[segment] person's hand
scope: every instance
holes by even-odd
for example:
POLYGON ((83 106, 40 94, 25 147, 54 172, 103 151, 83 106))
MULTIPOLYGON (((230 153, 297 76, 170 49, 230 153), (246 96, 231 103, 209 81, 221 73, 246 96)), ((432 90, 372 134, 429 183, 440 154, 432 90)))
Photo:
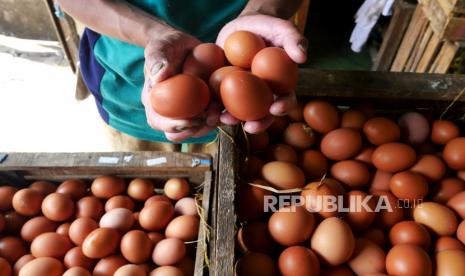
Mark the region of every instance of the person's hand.
POLYGON ((198 117, 184 120, 176 120, 164 117, 157 113, 151 108, 150 99, 150 92, 153 86, 162 81, 174 75, 180 71, 185 58, 194 47, 200 43, 197 39, 187 34, 174 30, 164 33, 158 35, 148 42, 145 48, 145 64, 144 69, 145 81, 141 97, 145 110, 148 124, 155 129, 164 132, 167 140, 178 142, 186 139, 190 137, 200 137, 206 134, 217 126, 221 110, 219 104, 215 103, 211 103, 204 114, 200 114, 198 117))
MULTIPOLYGON (((243 15, 225 25, 220 32, 215 43, 224 49, 224 42, 230 34, 236 31, 243 30, 252 32, 260 36, 270 45, 284 48, 286 52, 293 61, 300 64, 305 62, 307 57, 306 48, 307 50, 307 40, 300 33, 292 22, 267 15, 254 14, 252 15, 243 15)), ((274 102, 270 108, 270 114, 277 116, 285 116, 297 103, 295 92, 291 94, 283 97, 276 97, 274 102)), ((273 123, 273 117, 271 115, 261 120, 245 122, 244 127, 245 131, 252 133, 257 133, 265 130, 273 123)), ((241 122, 235 118, 228 112, 224 112, 220 117, 221 122, 228 125, 233 125, 241 122)))

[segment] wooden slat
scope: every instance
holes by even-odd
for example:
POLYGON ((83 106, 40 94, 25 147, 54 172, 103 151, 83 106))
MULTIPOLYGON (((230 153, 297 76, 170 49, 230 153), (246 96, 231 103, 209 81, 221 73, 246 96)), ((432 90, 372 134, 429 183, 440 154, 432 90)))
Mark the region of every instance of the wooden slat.
POLYGON ((441 40, 439 36, 437 34, 433 33, 430 40, 429 41, 424 53, 420 60, 416 70, 417 73, 422 73, 427 72, 429 68, 433 62, 433 57, 438 51, 439 47, 441 44, 441 40))
POLYGON ((430 70, 431 73, 439 73, 439 74, 447 72, 453 60, 458 49, 458 46, 454 43, 449 41, 445 41, 437 57, 430 70))
POLYGON ((310 4, 310 0, 303 0, 301 5, 296 13, 291 19, 296 25, 298 29, 302 35, 305 31, 305 27, 306 27, 308 13, 310 4))
POLYGON ((406 63, 405 67, 403 71, 406 72, 413 72, 415 68, 415 60, 420 59, 417 57, 422 55, 422 51, 421 47, 423 42, 423 40, 428 33, 428 29, 429 21, 425 18, 418 27, 419 29, 418 35, 411 52, 406 63))

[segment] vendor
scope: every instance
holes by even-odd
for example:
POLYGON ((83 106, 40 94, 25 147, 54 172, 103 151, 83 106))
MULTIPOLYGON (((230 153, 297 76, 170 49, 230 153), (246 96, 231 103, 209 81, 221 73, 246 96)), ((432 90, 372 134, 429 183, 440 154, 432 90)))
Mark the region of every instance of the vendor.
MULTIPOLYGON (((57 0, 63 10, 88 26, 82 37, 80 48, 80 64, 83 78, 88 88, 95 97, 99 113, 110 129, 115 150, 173 150, 177 146, 166 142, 206 143, 212 141, 216 135, 215 129, 220 123, 232 125, 239 121, 227 114, 222 114, 218 106, 211 105, 202 117, 185 120, 175 120, 163 117, 153 111, 145 99, 149 98, 150 88, 159 82, 177 73, 185 58, 192 48, 202 42, 215 42, 222 47, 227 36, 237 30, 245 30, 258 34, 272 45, 282 47, 296 63, 305 63, 307 43, 305 39, 288 19, 294 14, 303 0, 224 0, 220 1, 204 0, 133 0, 129 1, 93 0, 57 0)), ((296 102, 295 94, 277 99, 270 109, 271 114, 281 116, 291 109, 296 102)), ((263 131, 272 123, 272 115, 262 120, 245 123, 245 130, 251 133, 263 131)))

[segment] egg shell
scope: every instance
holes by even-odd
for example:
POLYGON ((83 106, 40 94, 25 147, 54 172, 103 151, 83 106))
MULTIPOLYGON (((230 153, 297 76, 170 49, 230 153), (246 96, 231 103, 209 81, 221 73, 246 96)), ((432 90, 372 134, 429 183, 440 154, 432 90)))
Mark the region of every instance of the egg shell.
POLYGON ((453 197, 461 192, 465 190, 465 181, 462 180, 458 178, 446 178, 441 181, 435 188, 433 192, 433 201, 440 203, 445 203, 453 197))
POLYGON ((255 252, 250 252, 239 258, 235 265, 235 274, 239 276, 240 275, 255 275, 272 276, 278 274, 278 270, 276 262, 268 255, 263 253, 255 252))
POLYGON ((452 169, 457 170, 465 170, 465 137, 459 137, 451 140, 445 145, 443 152, 443 157, 448 166, 452 169))
POLYGON ((439 156, 431 154, 427 154, 419 157, 416 163, 410 170, 414 172, 419 173, 425 177, 430 183, 438 182, 443 178, 446 172, 446 167, 444 162, 439 156))
MULTIPOLYGON (((257 187, 249 185, 246 183, 239 183, 237 187, 236 194, 237 198, 236 205, 236 211, 239 221, 249 221, 258 219, 264 215, 264 197, 272 195, 270 191, 257 187)), ((265 186, 270 186, 266 181, 260 179, 252 180, 252 184, 253 183, 265 186)))
POLYGON ((244 71, 235 71, 227 75, 221 83, 220 90, 223 103, 228 112, 233 116, 242 121, 254 121, 262 119, 270 115, 269 111, 270 107, 274 101, 272 92, 271 90, 264 81, 248 72, 244 71))
POLYGON ((269 141, 270 139, 268 134, 265 130, 265 132, 263 132, 252 134, 247 134, 247 138, 249 145, 250 151, 253 152, 262 151, 269 145, 269 141))
POLYGON ((54 258, 48 257, 40 257, 42 258, 37 258, 25 264, 19 272, 19 276, 41 276, 45 275, 50 276, 61 276, 64 272, 64 268, 61 262, 54 258))
POLYGON ((185 276, 182 270, 177 267, 173 266, 160 266, 150 272, 149 276, 185 276))
POLYGON ((59 235, 63 235, 67 237, 69 236, 69 232, 70 224, 72 223, 66 222, 68 223, 64 223, 58 226, 57 230, 56 228, 56 233, 61 234, 59 235))
POLYGON ((146 230, 153 231, 157 231, 162 229, 166 227, 173 217, 174 215, 174 207, 169 203, 161 201, 152 203, 151 205, 145 207, 140 211, 139 218, 139 224, 146 230))
POLYGON ((415 222, 421 223, 436 234, 441 236, 446 235, 451 235, 455 233, 458 224, 457 219, 452 210, 444 205, 438 203, 432 202, 423 202, 415 207, 413 215, 415 222))
POLYGON ((425 142, 429 137, 430 132, 430 128, 428 120, 420 113, 416 112, 409 112, 402 115, 399 119, 399 124, 401 131, 403 137, 411 144, 421 144, 425 142))
POLYGON ((385 272, 385 266, 386 256, 383 250, 380 246, 373 242, 369 240, 357 238, 355 243, 355 247, 354 252, 351 258, 348 262, 349 267, 358 275, 366 275, 374 273, 381 273, 385 272))
POLYGON ((165 236, 168 238, 175 238, 179 239, 183 241, 195 241, 198 235, 200 222, 198 216, 185 215, 179 216, 174 218, 167 226, 165 232, 165 236))
POLYGON ((303 112, 303 116, 306 123, 313 129, 318 132, 323 133, 327 133, 339 127, 340 123, 339 110, 332 104, 326 101, 318 100, 314 100, 307 103, 304 107, 303 112))
POLYGON ((172 178, 168 180, 167 180, 164 186, 164 191, 166 196, 171 199, 174 200, 178 200, 189 195, 190 191, 190 187, 189 183, 186 179, 178 178, 172 178))
POLYGON ((193 48, 192 51, 186 58, 183 65, 183 73, 193 75, 198 77, 204 80, 208 80, 210 76, 213 72, 221 67, 225 64, 226 60, 223 49, 213 43, 202 43, 193 48))
POLYGON ((106 212, 116 208, 125 208, 131 211, 134 211, 135 205, 134 201, 129 197, 124 195, 116 195, 118 196, 114 196, 107 200, 104 207, 106 212))
POLYGON ((359 153, 362 148, 362 138, 359 132, 351 128, 342 128, 333 130, 325 135, 321 141, 320 148, 322 153, 328 158, 332 160, 338 161, 348 159, 354 156, 359 153))
POLYGON ((384 231, 378 228, 374 228, 372 227, 368 229, 359 234, 358 237, 368 240, 369 240, 375 243, 382 248, 385 248, 388 242, 388 239, 384 231))
POLYGON ((95 266, 92 274, 95 276, 113 276, 117 269, 127 264, 128 263, 125 258, 120 255, 113 255, 100 259, 95 266))
POLYGON ((413 148, 405 144, 399 143, 388 143, 377 147, 373 153, 372 158, 373 163, 376 168, 382 170, 389 172, 398 172, 409 168, 416 163, 416 154, 413 148))
POLYGON ((0 189, 0 211, 6 211, 12 209, 12 200, 14 195, 17 191, 18 189, 14 187, 10 186, 1 186, 0 189))
POLYGON ((91 192, 95 197, 104 199, 108 199, 116 195, 124 193, 126 189, 126 185, 124 179, 116 176, 102 176, 95 178, 91 185, 91 192))
POLYGON ((4 230, 5 224, 6 224, 4 216, 1 214, 0 215, 0 232, 4 230))
POLYGON ((87 235, 99 227, 97 222, 90 218, 84 217, 80 217, 82 218, 78 218, 71 223, 69 231, 69 236, 72 242, 77 245, 82 245, 83 242, 87 235))
POLYGON ((461 222, 458 226, 456 235, 457 235, 458 240, 460 240, 464 245, 465 243, 465 220, 461 222))
POLYGON ((299 154, 299 159, 298 163, 300 168, 302 169, 304 173, 306 178, 311 180, 318 179, 324 176, 328 171, 328 167, 329 167, 327 158, 319 151, 315 150, 305 150, 299 154))
POLYGON ((370 180, 370 176, 369 171, 366 165, 361 162, 353 160, 344 160, 334 163, 330 170, 332 177, 341 182, 354 189, 362 188, 368 185, 370 180))
POLYGON ((381 209, 377 215, 375 221, 375 225, 382 227, 391 227, 395 224, 403 220, 405 216, 405 212, 403 208, 399 208, 398 205, 399 199, 394 196, 391 192, 387 191, 374 191, 370 193, 376 196, 375 201, 380 202, 379 196, 383 196, 385 201, 389 204, 391 210, 381 209))
POLYGON ((15 263, 18 259, 27 254, 27 250, 25 242, 19 238, 11 236, 5 236, 0 239, 0 257, 4 258, 9 261, 10 265, 11 264, 15 263))
POLYGON ((362 112, 358 110, 352 109, 346 111, 342 114, 341 123, 341 127, 346 128, 352 128, 361 130, 367 119, 366 115, 362 112))
POLYGON ((32 254, 27 254, 18 259, 14 264, 13 269, 14 275, 18 275, 21 268, 26 264, 32 260, 36 259, 35 258, 32 254))
POLYGON ((72 267, 65 271, 66 272, 62 275, 65 276, 91 276, 91 274, 85 269, 81 267, 72 267))
POLYGON ((152 255, 152 259, 157 266, 169 265, 173 265, 180 261, 184 257, 186 253, 186 247, 182 240, 172 238, 168 238, 161 241, 156 244, 152 255))
POLYGON ((465 275, 465 252, 461 250, 450 250, 446 251, 442 251, 436 254, 436 262, 435 267, 436 265, 435 275, 442 276, 458 276, 465 275))
POLYGON ((296 87, 299 74, 297 64, 289 57, 284 49, 276 47, 267 47, 258 52, 253 59, 251 66, 251 72, 267 82, 267 83, 277 95, 286 95, 293 92, 296 87))
MULTIPOLYGON (((292 107, 289 111, 287 116, 291 122, 303 122, 304 120, 303 116, 304 104, 301 102, 297 102, 297 104, 292 107)), ((278 117, 281 118, 285 118, 283 117, 278 117)))
POLYGON ((321 201, 326 197, 335 197, 339 195, 338 191, 326 183, 329 182, 325 180, 310 183, 306 185, 301 193, 302 198, 304 206, 308 211, 313 212, 317 211, 322 217, 326 218, 330 217, 337 216, 338 212, 337 210, 332 211, 327 209, 331 207, 329 202, 327 207, 327 205, 321 205, 326 201, 321 201))
POLYGON ((309 148, 314 144, 315 144, 316 140, 315 134, 311 128, 304 123, 296 122, 297 123, 292 123, 288 125, 288 127, 284 130, 283 137, 283 142, 288 145, 293 147, 298 150, 301 150, 309 148))
POLYGON ((71 242, 68 237, 54 232, 47 232, 49 233, 44 233, 36 237, 31 244, 31 252, 36 258, 41 257, 53 257, 59 259, 63 258, 68 250, 70 250, 73 246, 71 242))
POLYGON ((90 271, 94 266, 96 262, 96 260, 87 257, 83 254, 82 249, 81 247, 74 247, 67 252, 64 257, 63 262, 66 267, 67 268, 74 267, 78 266, 90 271))
POLYGON ((73 200, 78 200, 83 197, 84 197, 87 192, 88 187, 86 183, 82 180, 78 179, 71 179, 63 182, 57 187, 56 192, 69 195, 73 200))
POLYGON ((292 246, 287 248, 280 254, 279 259, 279 269, 282 275, 287 275, 318 276, 320 271, 320 264, 317 257, 314 252, 310 249, 303 246, 292 246))
POLYGON ((29 188, 25 188, 20 190, 15 193, 12 199, 12 205, 16 212, 24 216, 32 216, 37 214, 40 212, 42 200, 44 199, 43 195, 39 192, 35 190, 29 188))
POLYGON ((56 193, 52 193, 45 197, 42 203, 41 209, 44 216, 53 221, 64 221, 70 218, 74 214, 74 210, 75 206, 70 196, 66 194, 56 193))
POLYGON ((323 220, 316 228, 311 238, 310 247, 317 255, 322 262, 334 266, 342 264, 349 260, 354 251, 355 245, 355 239, 352 231, 348 224, 336 217, 331 217, 323 220))
POLYGON ((463 219, 465 218, 465 191, 461 191, 463 192, 460 192, 455 195, 447 201, 447 206, 451 208, 453 210, 463 219))
POLYGON ((426 275, 424 276, 432 275, 432 263, 430 258, 426 252, 420 247, 413 245, 405 244, 395 245, 395 246, 391 248, 386 257, 386 267, 388 274, 393 275, 426 275))
POLYGON ((224 52, 227 59, 232 65, 237 66, 243 68, 250 68, 254 57, 261 50, 266 47, 265 43, 261 37, 251 32, 242 30, 240 31, 236 31, 230 34, 226 39, 224 43, 224 52))
POLYGON ((133 213, 129 210, 125 208, 115 208, 104 214, 100 219, 99 226, 103 228, 112 228, 119 231, 119 232, 124 233, 128 231, 134 224, 134 218, 133 213))
POLYGON ((346 222, 355 230, 363 230, 368 228, 372 224, 376 217, 376 203, 372 197, 367 202, 366 198, 370 196, 363 191, 353 190, 344 194, 344 207, 350 211, 343 213, 346 222), (366 202, 366 206, 372 210, 366 209, 364 203, 366 202))
POLYGON ((372 165, 372 155, 376 147, 364 145, 361 150, 353 159, 357 161, 359 161, 371 167, 372 165))
POLYGON ((50 232, 54 232, 57 228, 57 223, 50 220, 43 216, 40 216, 32 218, 25 223, 21 229, 21 236, 25 241, 32 242, 33 239, 43 233, 50 232))
POLYGON ((56 185, 50 182, 46 181, 35 181, 28 187, 30 188, 37 191, 43 195, 44 196, 45 196, 56 191, 57 187, 56 185))
POLYGON ((121 240, 120 248, 123 256, 130 262, 136 264, 140 264, 145 262, 150 259, 153 247, 153 244, 146 233, 140 230, 133 230, 126 233, 121 240))
POLYGON ((216 70, 210 75, 209 82, 209 87, 213 97, 221 102, 221 98, 220 87, 222 80, 230 73, 235 71, 239 71, 243 70, 242 68, 235 66, 226 66, 220 68, 216 70))
POLYGON ((96 221, 99 221, 104 212, 104 206, 103 204, 97 197, 93 196, 86 196, 88 197, 81 198, 76 204, 76 217, 86 217, 91 218, 96 221))
POLYGON ((282 161, 296 164, 298 159, 296 151, 291 147, 285 144, 274 144, 266 150, 266 158, 269 162, 272 161, 282 161))
POLYGON ((264 180, 268 182, 273 186, 278 189, 285 189, 300 188, 304 186, 305 182, 305 176, 301 169, 295 165, 287 162, 278 161, 274 161, 265 164, 262 168, 262 175, 264 180))
POLYGON ((103 258, 113 253, 118 246, 120 241, 120 236, 116 230, 111 228, 98 228, 91 232, 85 239, 82 245, 82 251, 86 257, 95 259, 99 258, 103 258))
POLYGON ((146 274, 144 270, 144 269, 137 265, 132 264, 129 264, 122 266, 115 271, 114 276, 145 276, 146 274))
POLYGON ((391 173, 379 170, 376 170, 376 171, 373 176, 371 182, 369 189, 370 192, 375 191, 390 191, 390 181, 392 177, 393 174, 391 173))
POLYGON ((6 259, 2 258, 0 258, 0 276, 10 276, 12 272, 12 270, 11 266, 6 259))
POLYGON ((429 233, 425 227, 420 224, 413 221, 401 221, 393 226, 390 230, 389 234, 389 238, 392 245, 403 244, 409 244, 416 245, 422 247, 428 251, 431 244, 431 238, 429 233))
POLYGON ((431 137, 431 141, 436 144, 443 145, 455 138, 460 136, 460 130, 456 124, 450 121, 446 120, 435 120, 432 124, 431 137))
POLYGON ((154 188, 153 184, 149 179, 135 178, 129 184, 127 190, 127 194, 132 198, 139 201, 143 201, 147 199, 152 196, 154 192, 154 188))
POLYGON ((460 250, 465 251, 465 247, 462 242, 461 243, 458 239, 447 236, 442 236, 437 239, 435 245, 435 253, 442 252, 440 251, 455 250, 460 250))
POLYGON ((161 201, 171 204, 171 199, 164 195, 153 195, 145 201, 144 206, 145 207, 149 206, 150 205, 154 202, 161 201))
POLYGON ((164 235, 158 232, 150 232, 146 234, 148 235, 148 237, 152 242, 154 246, 160 241, 166 238, 164 235))
POLYGON ((4 214, 4 219, 5 223, 4 228, 4 233, 15 234, 15 235, 19 233, 24 224, 29 220, 25 217, 20 215, 15 211, 9 211, 4 214))
POLYGON ((417 173, 408 171, 405 171, 394 174, 390 180, 390 190, 397 198, 411 202, 423 199, 427 195, 428 191, 428 184, 423 176, 417 173))
POLYGON ((314 229, 316 224, 314 215, 301 206, 282 207, 276 212, 272 214, 268 222, 268 229, 273 239, 278 243, 285 246, 290 246, 302 243, 310 237, 314 229))
POLYGON ((270 253, 275 249, 276 245, 269 232, 267 224, 264 222, 259 221, 255 222, 252 222, 245 225, 240 228, 237 233, 237 239, 238 245, 240 249, 243 253, 252 252, 270 253))
POLYGON ((388 118, 380 117, 376 117, 370 119, 366 121, 363 127, 363 132, 370 143, 376 145, 380 145, 392 142, 399 140, 400 136, 400 129, 398 125, 392 120, 388 118))

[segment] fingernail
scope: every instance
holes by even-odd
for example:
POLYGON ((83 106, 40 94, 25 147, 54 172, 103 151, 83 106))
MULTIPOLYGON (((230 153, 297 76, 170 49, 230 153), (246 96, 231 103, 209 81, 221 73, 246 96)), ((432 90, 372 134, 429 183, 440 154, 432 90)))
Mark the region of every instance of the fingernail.
POLYGON ((302 44, 298 44, 299 49, 303 52, 306 53, 307 51, 307 46, 302 44))
POLYGON ((188 129, 188 127, 182 126, 175 126, 173 129, 174 131, 179 132, 183 131, 187 129, 188 129))
POLYGON ((164 63, 160 62, 155 64, 154 64, 151 69, 150 73, 150 77, 151 79, 152 85, 155 84, 154 78, 155 79, 157 75, 163 68, 165 66, 164 63))

